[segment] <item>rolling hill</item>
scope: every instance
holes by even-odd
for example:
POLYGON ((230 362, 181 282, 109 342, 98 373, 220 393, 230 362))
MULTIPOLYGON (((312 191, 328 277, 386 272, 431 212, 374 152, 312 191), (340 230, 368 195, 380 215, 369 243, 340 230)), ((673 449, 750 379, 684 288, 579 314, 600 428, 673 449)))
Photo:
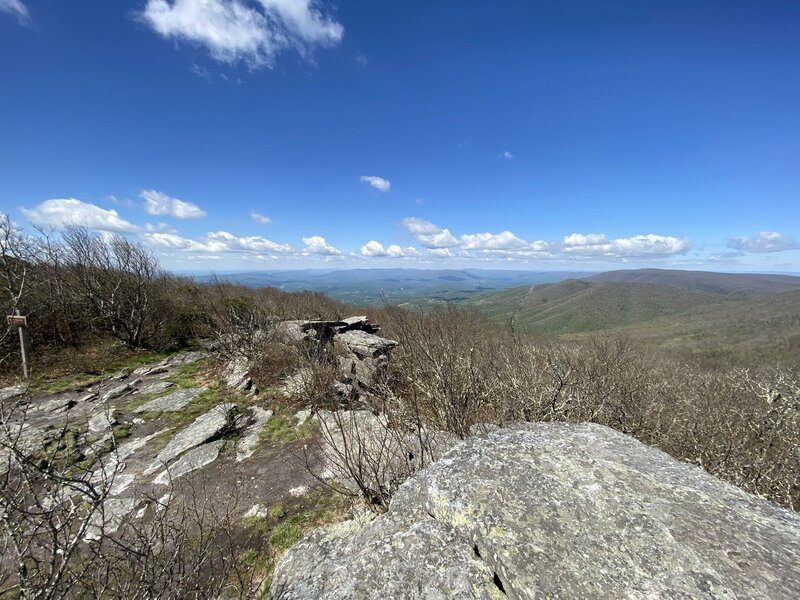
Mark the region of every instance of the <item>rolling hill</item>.
POLYGON ((585 278, 588 282, 638 283, 662 285, 674 288, 692 290, 739 297, 773 294, 791 290, 800 289, 800 277, 785 275, 763 274, 720 273, 710 272, 652 269, 640 269, 636 270, 618 270, 601 273, 585 278))
POLYGON ((550 284, 529 286, 476 295, 468 303, 498 322, 511 323, 517 330, 579 339, 588 334, 604 331, 613 331, 674 351, 703 356, 711 360, 737 360, 757 364, 776 362, 800 367, 800 277, 773 275, 708 273, 647 269, 635 271, 618 271, 550 284))

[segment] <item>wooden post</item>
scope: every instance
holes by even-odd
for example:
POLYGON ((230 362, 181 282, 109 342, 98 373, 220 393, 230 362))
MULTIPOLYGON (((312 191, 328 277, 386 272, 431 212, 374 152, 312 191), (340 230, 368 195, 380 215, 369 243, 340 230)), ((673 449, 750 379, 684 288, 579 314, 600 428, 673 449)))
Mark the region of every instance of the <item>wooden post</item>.
POLYGON ((17 326, 19 335, 20 343, 23 372, 25 379, 29 379, 29 348, 27 330, 27 317, 19 315, 19 310, 16 310, 14 315, 7 315, 7 322, 9 326, 17 326))

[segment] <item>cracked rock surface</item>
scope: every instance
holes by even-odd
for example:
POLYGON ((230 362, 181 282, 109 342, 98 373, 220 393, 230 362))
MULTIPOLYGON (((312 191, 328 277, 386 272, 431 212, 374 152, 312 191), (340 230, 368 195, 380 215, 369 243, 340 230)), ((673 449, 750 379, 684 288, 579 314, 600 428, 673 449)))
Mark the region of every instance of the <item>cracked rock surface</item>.
POLYGON ((800 598, 800 516, 754 496, 611 429, 591 424, 540 423, 493 431, 460 444, 400 487, 387 513, 367 523, 357 520, 313 531, 291 549, 277 565, 270 595, 272 600, 295 598, 343 599, 348 598, 800 598))

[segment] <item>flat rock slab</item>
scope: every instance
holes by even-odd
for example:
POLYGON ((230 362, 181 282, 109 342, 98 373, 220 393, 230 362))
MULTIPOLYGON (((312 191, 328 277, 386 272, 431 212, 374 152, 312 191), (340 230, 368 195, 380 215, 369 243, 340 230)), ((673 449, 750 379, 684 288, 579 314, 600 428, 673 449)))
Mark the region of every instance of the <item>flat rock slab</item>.
POLYGON ((163 467, 172 460, 184 452, 200 445, 219 435, 227 427, 231 426, 237 407, 235 403, 222 403, 195 419, 193 423, 173 437, 167 445, 158 455, 155 462, 144 473, 149 474, 163 467))
POLYGON ((312 532, 285 555, 276 568, 270 598, 498 598, 527 599, 544 598, 799 598, 800 594, 800 516, 754 496, 622 434, 598 425, 545 423, 498 430, 468 440, 405 483, 394 496, 389 511, 363 527, 354 522, 312 532))
POLYGON ((241 438, 237 444, 236 453, 236 461, 240 462, 249 458, 254 454, 260 439, 260 434, 273 414, 273 410, 267 410, 253 405, 250 409, 254 418, 253 423, 245 429, 241 438))
POLYGON ((399 344, 397 341, 392 340, 359 330, 353 330, 338 334, 334 338, 334 342, 336 347, 354 354, 359 358, 375 358, 386 353, 399 344))
POLYGON ((225 440, 217 440, 197 447, 185 453, 181 458, 176 461, 156 477, 153 483, 159 485, 166 485, 175 480, 191 472, 201 468, 217 459, 220 452, 225 443, 225 440))
POLYGON ((4 401, 15 397, 23 395, 26 391, 26 386, 13 386, 0 389, 0 401, 4 401))
POLYGON ((102 411, 91 416, 88 421, 88 430, 93 433, 98 433, 111 430, 113 426, 117 424, 117 421, 110 412, 102 411))
POLYGON ((106 402, 118 398, 134 390, 133 385, 134 381, 130 383, 121 384, 111 389, 105 393, 101 397, 101 401, 106 402))
POLYGON ((110 498, 105 501, 102 506, 93 516, 84 536, 84 541, 95 541, 101 539, 104 535, 108 535, 117 531, 122 524, 125 517, 133 511, 136 505, 136 500, 133 498, 110 498))
POLYGON ((165 381, 155 381, 143 386, 138 389, 138 394, 159 394, 174 386, 173 382, 165 381))
POLYGON ((199 395, 208 389, 202 386, 198 388, 186 388, 178 390, 172 393, 153 400, 135 409, 133 412, 137 413, 156 412, 175 412, 182 409, 199 395))

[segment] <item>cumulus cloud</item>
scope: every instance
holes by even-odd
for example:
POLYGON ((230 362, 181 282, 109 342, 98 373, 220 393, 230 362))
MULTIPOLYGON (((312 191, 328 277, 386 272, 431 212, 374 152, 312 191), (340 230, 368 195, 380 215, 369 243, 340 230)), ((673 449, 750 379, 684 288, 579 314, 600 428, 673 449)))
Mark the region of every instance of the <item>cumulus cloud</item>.
POLYGON ((11 15, 17 18, 18 22, 22 25, 26 25, 31 23, 30 13, 24 3, 20 0, 0 0, 0 11, 11 15))
POLYGON ((193 203, 184 201, 171 197, 164 193, 156 190, 145 190, 141 192, 140 196, 144 201, 144 208, 147 213, 151 215, 168 215, 180 219, 194 219, 206 216, 205 212, 193 203))
POLYGON ((323 13, 315 0, 259 0, 252 2, 237 0, 148 0, 140 18, 163 38, 186 41, 205 47, 214 59, 226 63, 247 62, 251 67, 272 66, 277 55, 285 50, 294 49, 305 57, 314 46, 329 46, 338 43, 343 37, 344 29, 342 25, 323 13))
POLYGON ((67 224, 75 224, 85 226, 93 230, 117 233, 133 233, 141 231, 141 228, 121 218, 115 209, 107 210, 90 203, 83 202, 74 198, 65 199, 51 199, 44 201, 32 208, 21 208, 22 212, 31 223, 59 228, 67 224))
POLYGON ((509 151, 504 151, 499 157, 505 160, 512 160, 515 158, 513 154, 509 151))
POLYGON ((491 250, 522 249, 529 244, 511 232, 506 230, 498 234, 487 233, 467 234, 460 236, 461 247, 466 250, 491 250))
POLYGON ((428 255, 438 258, 449 258, 454 256, 449 248, 437 248, 428 250, 428 255))
POLYGON ((638 257, 643 258, 648 257, 652 258, 686 253, 691 247, 691 242, 686 238, 682 238, 652 234, 635 236, 628 238, 609 239, 603 234, 581 234, 575 233, 564 237, 562 252, 583 257, 598 257, 619 258, 638 257))
POLYGON ((213 250, 202 243, 181 236, 176 233, 166 232, 148 232, 142 234, 142 238, 154 246, 163 249, 182 250, 205 251, 216 251, 220 248, 213 250))
POLYGON ((459 245, 459 241, 452 235, 448 229, 442 228, 428 221, 418 218, 411 217, 403 220, 402 224, 415 238, 418 242, 427 248, 445 248, 459 245))
POLYGON ((362 246, 359 250, 360 255, 368 257, 387 257, 392 258, 415 257, 420 254, 415 248, 410 246, 405 248, 400 247, 399 245, 393 244, 386 247, 378 241, 372 240, 362 246))
POLYGON ((375 176, 361 176, 360 181, 367 184, 381 192, 386 192, 390 191, 391 185, 390 181, 381 177, 375 176))
POLYGON ((258 223, 264 225, 268 225, 273 223, 272 219, 267 216, 261 214, 257 212, 251 212, 250 216, 252 220, 258 223))
POLYGON ((260 236, 248 236, 240 237, 225 231, 220 231, 207 234, 205 239, 208 244, 218 245, 221 251, 258 252, 264 252, 287 253, 293 250, 289 244, 283 244, 274 242, 260 236))
POLYGON ((338 256, 342 254, 342 252, 327 242, 325 238, 320 236, 310 236, 312 237, 302 238, 303 243, 305 244, 305 252, 309 254, 317 254, 325 256, 338 256))
POLYGON ((768 253, 786 251, 800 248, 800 244, 792 236, 772 231, 763 231, 753 236, 747 237, 739 237, 728 240, 727 247, 744 252, 761 253, 768 253))
POLYGON ((215 253, 229 252, 250 254, 265 253, 263 252, 283 254, 291 253, 294 249, 288 244, 277 243, 259 236, 238 236, 226 231, 209 232, 200 240, 195 240, 183 237, 176 233, 168 232, 145 232, 142 237, 156 247, 167 249, 215 253))

